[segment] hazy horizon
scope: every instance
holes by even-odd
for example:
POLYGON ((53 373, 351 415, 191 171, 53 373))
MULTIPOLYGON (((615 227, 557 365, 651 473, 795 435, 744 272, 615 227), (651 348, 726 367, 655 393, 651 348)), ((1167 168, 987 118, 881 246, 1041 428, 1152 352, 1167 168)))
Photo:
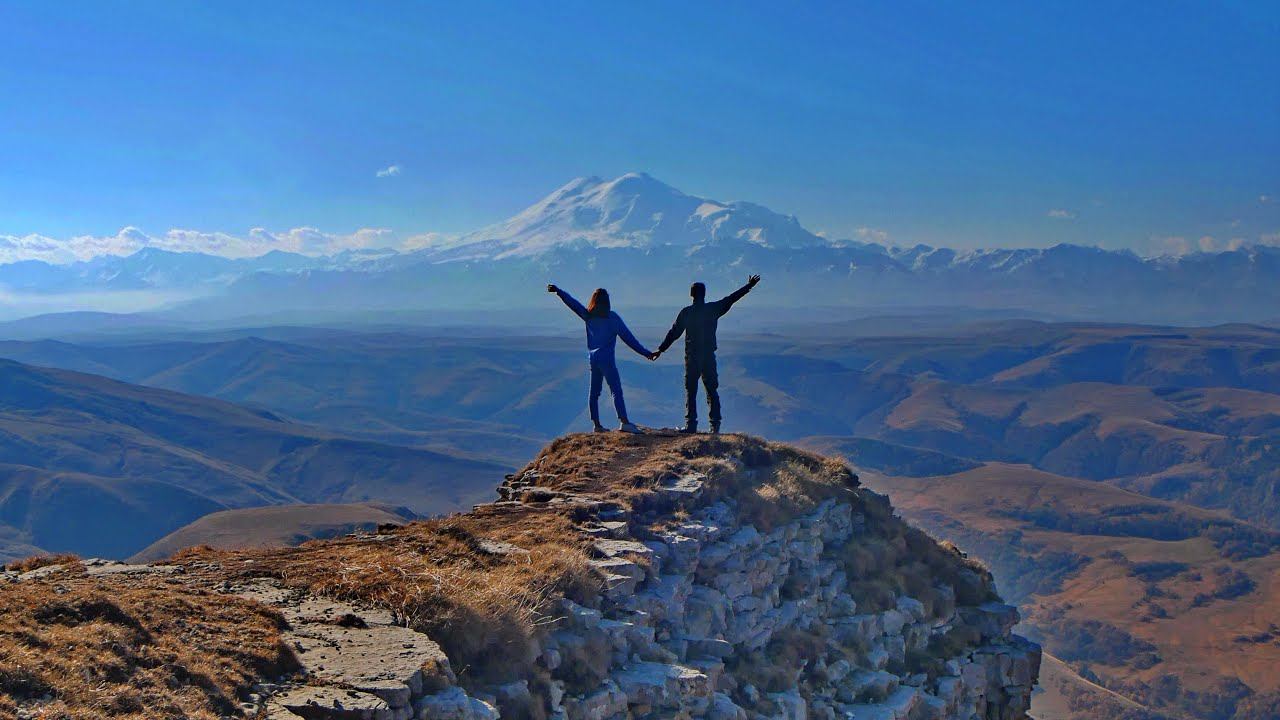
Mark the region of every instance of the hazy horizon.
MULTIPOLYGON (((126 257, 146 249, 183 253, 197 253, 232 259, 253 259, 280 252, 316 257, 329 257, 348 252, 373 253, 390 251, 401 252, 449 247, 464 242, 484 239, 484 232, 511 218, 497 218, 467 232, 447 233, 428 231, 405 234, 386 228, 361 228, 346 234, 326 232, 314 227, 300 227, 276 232, 257 226, 241 233, 174 228, 154 235, 132 225, 106 236, 88 235, 59 239, 34 234, 22 237, 0 235, 0 265, 32 260, 61 265, 107 257, 126 257)), ((1128 251, 1145 258, 1226 252, 1256 245, 1280 247, 1280 233, 1272 233, 1255 239, 1237 238, 1223 242, 1208 237, 1193 241, 1182 238, 1162 238, 1143 247, 1127 248, 1109 248, 1097 243, 1063 241, 1053 245, 1075 245, 1115 251, 1128 251)), ((885 232, 869 228, 859 228, 850 236, 835 236, 816 231, 817 235, 831 242, 852 242, 878 245, 891 249, 908 249, 915 246, 897 242, 885 232)), ((1034 243, 1007 248, 997 246, 959 247, 946 243, 929 247, 958 250, 962 254, 1023 248, 1040 249, 1034 243)), ((566 186, 585 181, 610 182, 596 175, 573 178, 566 186)), ((737 203, 762 204, 743 200, 728 200, 729 204, 737 203)), ((650 177, 648 173, 632 172, 619 177, 638 175, 650 177)), ((525 212, 535 209, 538 203, 531 200, 525 212)), ((801 226, 805 225, 803 218, 795 218, 801 226)), ((725 202, 718 198, 704 198, 716 202, 725 202)))

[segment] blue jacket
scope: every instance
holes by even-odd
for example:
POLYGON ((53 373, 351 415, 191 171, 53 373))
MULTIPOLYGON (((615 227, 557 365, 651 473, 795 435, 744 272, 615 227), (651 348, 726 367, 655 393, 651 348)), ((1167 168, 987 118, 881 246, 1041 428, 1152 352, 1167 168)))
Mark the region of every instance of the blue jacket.
POLYGON ((651 353, 635 337, 617 313, 612 311, 606 316, 592 316, 582 304, 562 289, 557 289, 557 296, 585 322, 589 357, 592 364, 611 364, 615 362, 615 347, 617 338, 621 337, 624 342, 637 353, 647 357, 651 353))

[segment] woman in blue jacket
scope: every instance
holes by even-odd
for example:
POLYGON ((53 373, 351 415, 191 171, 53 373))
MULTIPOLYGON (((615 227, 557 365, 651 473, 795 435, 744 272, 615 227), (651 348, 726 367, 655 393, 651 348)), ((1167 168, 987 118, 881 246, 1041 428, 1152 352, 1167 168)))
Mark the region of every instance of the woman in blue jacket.
POLYGON ((626 410, 620 378, 616 365, 615 352, 616 339, 620 337, 634 352, 653 360, 654 354, 641 345, 625 324, 619 315, 611 310, 608 292, 602 288, 595 290, 586 308, 571 295, 550 283, 547 287, 548 292, 554 293, 585 322, 590 365, 591 379, 589 402, 590 415, 596 432, 604 432, 605 428, 600 422, 598 405, 603 383, 607 382, 610 389, 622 432, 639 433, 639 428, 630 422, 626 410))

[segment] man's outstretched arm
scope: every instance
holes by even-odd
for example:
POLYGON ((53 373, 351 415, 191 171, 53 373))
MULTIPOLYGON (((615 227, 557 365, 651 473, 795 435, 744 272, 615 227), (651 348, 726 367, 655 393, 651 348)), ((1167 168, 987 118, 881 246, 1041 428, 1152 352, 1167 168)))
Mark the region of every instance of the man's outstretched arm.
POLYGON ((749 276, 748 282, 742 287, 717 302, 720 316, 727 313, 734 303, 746 296, 755 285, 759 283, 761 278, 759 274, 749 276))
POLYGON ((568 307, 584 321, 588 319, 588 313, 585 307, 568 293, 559 288, 553 284, 548 284, 547 288, 548 292, 555 293, 561 300, 568 307))
POLYGON ((684 310, 681 310, 672 326, 657 350, 657 355, 665 352, 683 333, 685 329, 684 325, 686 314, 684 310))

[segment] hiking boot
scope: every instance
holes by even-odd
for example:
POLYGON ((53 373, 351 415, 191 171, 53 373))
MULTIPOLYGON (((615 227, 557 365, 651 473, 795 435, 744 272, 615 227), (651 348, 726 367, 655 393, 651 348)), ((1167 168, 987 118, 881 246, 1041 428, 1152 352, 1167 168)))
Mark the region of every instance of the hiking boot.
POLYGON ((692 424, 689 424, 681 428, 677 431, 682 434, 697 434, 698 431, 696 425, 692 424))
POLYGON ((636 434, 641 434, 642 432, 640 428, 633 423, 629 422, 623 422, 619 428, 620 432, 636 434))
POLYGON ((598 424, 594 426, 593 432, 598 433, 604 433, 610 431, 602 425, 598 424))
POLYGON ((720 434, 720 424, 713 424, 710 428, 711 434, 716 435, 720 434))

